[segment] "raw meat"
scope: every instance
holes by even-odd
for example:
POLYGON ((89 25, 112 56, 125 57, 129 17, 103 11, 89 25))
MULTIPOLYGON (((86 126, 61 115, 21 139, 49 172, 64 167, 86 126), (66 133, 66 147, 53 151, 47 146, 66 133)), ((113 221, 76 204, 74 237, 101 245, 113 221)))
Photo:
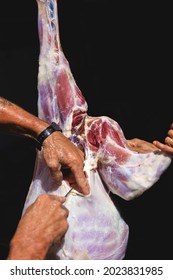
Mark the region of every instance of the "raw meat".
MULTIPOLYGON (((68 137, 80 148, 84 150, 85 156, 85 164, 84 169, 88 176, 91 190, 89 196, 84 196, 74 190, 69 195, 65 204, 69 211, 69 228, 63 241, 52 246, 48 252, 47 259, 90 259, 94 260, 99 259, 123 259, 125 255, 128 240, 129 228, 123 219, 109 196, 110 192, 122 197, 123 199, 128 200, 135 198, 153 186, 167 168, 171 162, 171 158, 167 155, 159 151, 143 154, 131 150, 120 126, 116 121, 106 116, 96 117, 88 116, 87 111, 88 107, 85 98, 76 84, 68 62, 62 50, 59 34, 57 0, 37 0, 38 6, 38 25, 40 44, 40 48, 38 82, 38 109, 39 117, 49 122, 55 121, 62 129, 64 134, 68 137)), ((57 189, 56 184, 53 180, 48 169, 43 160, 42 151, 39 151, 36 158, 35 170, 23 211, 42 193, 46 192, 51 194, 64 195, 69 191, 70 187, 67 181, 63 181, 62 185, 57 189)))

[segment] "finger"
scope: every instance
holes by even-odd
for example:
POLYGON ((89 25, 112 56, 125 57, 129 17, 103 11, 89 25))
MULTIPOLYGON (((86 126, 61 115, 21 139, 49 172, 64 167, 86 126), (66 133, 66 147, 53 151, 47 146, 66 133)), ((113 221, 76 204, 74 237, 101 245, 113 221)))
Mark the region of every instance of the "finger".
POLYGON ((50 195, 49 196, 52 200, 56 200, 61 203, 64 203, 66 200, 65 196, 64 196, 50 195))
POLYGON ((167 145, 165 145, 165 147, 163 149, 164 151, 169 153, 173 154, 173 148, 167 145))
POLYGON ((155 146, 156 145, 159 149, 169 153, 173 153, 173 147, 170 147, 169 145, 161 143, 158 141, 155 141, 153 142, 155 146))
POLYGON ((165 140, 165 142, 168 146, 173 147, 173 139, 169 137, 166 137, 165 140))
POLYGON ((152 142, 154 143, 153 144, 158 148, 162 150, 163 148, 164 150, 165 144, 162 143, 156 140, 152 142))
POLYGON ((66 218, 67 218, 69 214, 69 210, 65 207, 63 203, 66 201, 66 197, 59 196, 53 195, 49 195, 50 200, 51 198, 51 202, 50 204, 52 208, 52 210, 57 208, 59 212, 61 208, 62 211, 63 209, 63 212, 66 218))
POLYGON ((173 129, 170 129, 168 132, 168 136, 171 138, 173 138, 173 129))
POLYGON ((57 196, 56 198, 59 202, 64 203, 66 200, 65 196, 57 196))
POLYGON ((160 142, 156 140, 154 140, 153 143, 156 147, 158 147, 162 145, 165 145, 160 142))
POLYGON ((69 210, 63 205, 65 204, 61 204, 61 205, 60 207, 60 202, 55 200, 52 202, 52 205, 57 212, 58 209, 60 215, 60 209, 61 211, 62 216, 63 214, 63 217, 67 218, 69 214, 69 210))
POLYGON ((50 171, 52 178, 56 181, 59 186, 62 184, 63 176, 62 171, 50 169, 50 171))
POLYGON ((48 161, 47 159, 47 165, 50 171, 50 173, 52 177, 58 184, 59 185, 61 185, 63 179, 63 175, 61 169, 62 166, 61 166, 60 162, 55 159, 57 158, 50 158, 52 159, 48 161))
POLYGON ((88 180, 85 174, 82 169, 77 168, 79 169, 75 170, 72 170, 73 173, 75 178, 76 183, 78 187, 78 191, 85 195, 88 195, 90 192, 90 188, 88 180))

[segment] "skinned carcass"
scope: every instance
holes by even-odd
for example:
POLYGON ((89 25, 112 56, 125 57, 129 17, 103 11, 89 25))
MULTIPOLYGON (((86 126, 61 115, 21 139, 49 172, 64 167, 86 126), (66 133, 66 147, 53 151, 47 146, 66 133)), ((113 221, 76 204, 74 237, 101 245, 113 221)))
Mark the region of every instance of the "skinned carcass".
MULTIPOLYGON (((146 153, 139 153, 130 149, 127 141, 121 128, 117 122, 106 116, 96 117, 88 116, 87 111, 88 107, 85 99, 77 85, 71 72, 69 64, 62 50, 60 41, 58 19, 57 0, 37 0, 38 6, 38 25, 40 44, 40 48, 38 82, 38 109, 39 117, 48 122, 56 122, 62 129, 64 135, 70 138, 72 142, 85 152, 85 162, 84 169, 88 177, 90 188, 90 195, 84 196, 73 189, 68 195, 65 205, 69 210, 69 228, 62 242, 52 245, 47 254, 47 259, 90 259, 94 260, 99 259, 123 259, 125 255, 128 240, 129 228, 121 216, 109 195, 110 191, 126 200, 132 199, 140 195, 154 185, 171 162, 171 157, 159 151, 155 151, 146 153)), ((35 166, 35 170, 24 207, 23 212, 42 193, 47 193, 60 195, 64 195, 71 189, 70 184, 64 180, 59 188, 51 177, 50 172, 43 159, 42 151, 38 151, 35 166)))

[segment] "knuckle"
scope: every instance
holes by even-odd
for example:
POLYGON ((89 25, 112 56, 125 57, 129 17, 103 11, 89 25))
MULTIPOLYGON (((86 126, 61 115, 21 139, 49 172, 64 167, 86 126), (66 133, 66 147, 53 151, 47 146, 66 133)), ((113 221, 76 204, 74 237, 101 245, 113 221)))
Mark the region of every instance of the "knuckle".
POLYGON ((49 195, 46 193, 42 193, 44 194, 40 194, 38 198, 38 201, 44 201, 49 199, 49 195))
POLYGON ((57 171, 59 164, 58 162, 54 160, 55 161, 50 161, 48 164, 49 168, 53 171, 57 171))
POLYGON ((62 220, 67 220, 67 218, 69 214, 68 210, 64 207, 62 205, 61 211, 59 213, 62 220))

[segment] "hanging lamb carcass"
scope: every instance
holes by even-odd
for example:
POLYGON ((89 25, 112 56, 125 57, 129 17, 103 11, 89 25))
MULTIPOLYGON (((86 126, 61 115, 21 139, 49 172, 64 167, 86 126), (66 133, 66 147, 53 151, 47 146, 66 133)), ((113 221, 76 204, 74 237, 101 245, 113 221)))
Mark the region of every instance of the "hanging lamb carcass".
MULTIPOLYGON (((40 118, 50 123, 55 122, 60 126, 65 136, 66 136, 85 153, 85 162, 84 169, 88 177, 90 188, 90 194, 85 196, 72 189, 66 200, 65 205, 69 210, 69 215, 68 220, 69 226, 64 239, 61 243, 53 244, 49 250, 46 259, 75 260, 87 259, 92 260, 110 260, 123 259, 125 255, 128 241, 129 229, 110 197, 110 192, 126 200, 130 200, 140 195, 156 183, 162 174, 171 163, 171 158, 160 151, 151 151, 143 153, 131 149, 130 143, 125 137, 120 125, 114 120, 106 116, 96 117, 88 116, 87 111, 88 107, 85 99, 82 93, 78 87, 73 76, 68 62, 63 52, 60 41, 58 18, 58 13, 57 0, 37 0, 38 8, 38 26, 40 45, 38 82, 38 113, 40 118)), ((56 184, 51 177, 49 170, 44 161, 42 151, 38 151, 35 166, 35 170, 23 210, 23 214, 27 207, 42 193, 47 193, 57 195, 65 195, 71 188, 70 184, 64 179, 61 186, 49 189, 48 187, 56 184)))

